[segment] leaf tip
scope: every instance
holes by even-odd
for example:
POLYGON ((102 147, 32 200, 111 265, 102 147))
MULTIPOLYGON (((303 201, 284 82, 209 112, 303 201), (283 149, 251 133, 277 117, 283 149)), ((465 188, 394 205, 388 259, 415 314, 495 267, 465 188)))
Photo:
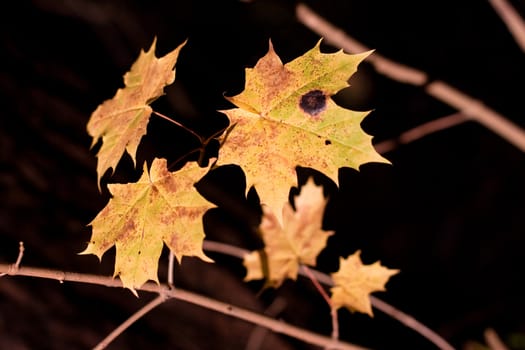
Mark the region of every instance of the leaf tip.
POLYGON ((323 42, 325 38, 323 37, 321 37, 317 42, 315 46, 316 49, 317 47, 320 51, 320 46, 322 42, 323 42))
POLYGON ((138 293, 135 288, 131 287, 127 286, 129 287, 123 286, 127 289, 137 298, 139 298, 139 297, 138 293))
POLYGON ((154 36, 152 43, 150 46, 149 50, 147 52, 153 51, 154 52, 156 48, 157 38, 157 36, 154 36))
POLYGON ((274 51, 273 43, 272 42, 271 38, 268 39, 269 51, 274 51))
POLYGON ((97 252, 94 248, 94 242, 89 242, 87 247, 82 251, 77 253, 77 255, 94 255, 98 258, 99 262, 99 264, 102 260, 102 257, 103 253, 97 252))

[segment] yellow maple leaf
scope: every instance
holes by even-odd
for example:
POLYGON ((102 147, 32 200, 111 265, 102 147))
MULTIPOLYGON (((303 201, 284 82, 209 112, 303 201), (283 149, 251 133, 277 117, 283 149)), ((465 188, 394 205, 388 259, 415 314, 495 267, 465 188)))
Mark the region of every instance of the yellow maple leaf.
MULTIPOLYGON (((265 251, 268 262, 269 282, 272 286, 277 287, 287 278, 296 279, 298 272, 299 264, 315 265, 317 256, 326 245, 326 241, 333 231, 322 231, 322 220, 327 200, 324 198, 322 186, 315 185, 311 177, 306 184, 302 187, 299 195, 295 197, 295 212, 289 202, 283 206, 283 221, 282 225, 268 206, 263 206, 263 216, 260 229, 265 245, 265 251)), ((257 250, 245 256, 243 263, 247 270, 246 281, 265 278, 261 264, 261 256, 257 250)))
POLYGON ((340 268, 338 272, 331 274, 335 285, 331 289, 332 294, 331 301, 334 308, 346 307, 352 312, 356 311, 373 316, 371 304, 369 295, 375 291, 385 291, 385 285, 391 276, 397 274, 399 270, 384 268, 378 261, 370 265, 363 265, 360 256, 360 250, 345 259, 340 258, 340 268))
POLYGON ((229 117, 232 128, 226 135, 220 150, 219 164, 238 163, 245 171, 248 185, 255 185, 262 202, 274 209, 279 208, 287 201, 288 191, 283 191, 294 183, 296 166, 310 167, 323 172, 337 183, 339 167, 357 167, 366 162, 389 162, 376 152, 371 143, 371 137, 361 129, 360 124, 368 112, 358 112, 345 109, 335 104, 330 97, 348 85, 347 81, 356 70, 358 65, 370 52, 354 55, 346 54, 341 51, 329 54, 320 53, 320 40, 315 47, 300 57, 284 65, 270 44, 268 53, 258 61, 254 68, 246 68, 246 86, 243 92, 227 99, 238 107, 222 111, 229 117))
POLYGON ((126 150, 135 164, 136 152, 141 139, 146 133, 149 120, 152 110, 150 104, 164 93, 163 88, 175 81, 175 73, 174 66, 177 60, 180 49, 184 46, 185 42, 171 52, 160 58, 155 57, 156 38, 147 52, 142 51, 130 70, 124 76, 125 87, 118 89, 114 97, 100 104, 92 114, 87 125, 87 132, 93 137, 92 148, 102 137, 102 144, 97 154, 98 161, 97 168, 98 182, 100 187, 100 180, 106 171, 110 168, 114 170, 126 150))
POLYGON ((169 172, 166 165, 166 159, 155 158, 153 162, 149 174, 145 163, 143 175, 136 183, 120 184, 109 184, 108 188, 113 196, 107 205, 90 224, 92 228, 92 236, 87 248, 79 254, 93 254, 101 259, 103 254, 115 244, 116 254, 114 276, 119 275, 124 286, 134 292, 149 279, 158 282, 157 272, 158 262, 164 242, 179 260, 184 256, 196 256, 206 261, 211 262, 202 249, 204 237, 202 225, 202 216, 212 205, 198 193, 193 184, 206 173, 207 169, 198 167, 195 163, 189 163, 178 172, 169 172))

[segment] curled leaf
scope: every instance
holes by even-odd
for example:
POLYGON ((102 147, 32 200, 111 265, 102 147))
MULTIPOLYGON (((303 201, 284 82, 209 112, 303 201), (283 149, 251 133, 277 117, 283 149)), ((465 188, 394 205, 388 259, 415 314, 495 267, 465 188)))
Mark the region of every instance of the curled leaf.
POLYGON ((261 279, 267 277, 271 285, 278 287, 287 278, 296 279, 300 264, 315 265, 318 254, 326 245, 328 237, 334 232, 322 230, 322 220, 327 200, 324 198, 322 186, 316 186, 311 177, 306 184, 302 187, 299 195, 295 197, 295 211, 287 201, 283 208, 283 223, 281 224, 270 208, 266 206, 263 207, 263 216, 260 229, 265 245, 265 251, 268 262, 269 276, 264 276, 260 254, 257 250, 244 257, 244 265, 248 271, 245 280, 261 279))

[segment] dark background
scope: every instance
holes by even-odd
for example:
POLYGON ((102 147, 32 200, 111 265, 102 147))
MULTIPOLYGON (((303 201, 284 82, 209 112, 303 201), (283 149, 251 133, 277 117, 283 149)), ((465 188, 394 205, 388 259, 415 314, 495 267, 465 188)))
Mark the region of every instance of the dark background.
MULTIPOLYGON (((218 110, 233 107, 221 96, 239 93, 244 85, 244 68, 253 66, 267 50, 269 37, 283 61, 289 61, 313 47, 319 38, 296 20, 293 1, 156 1, 37 0, 12 2, 0 12, 0 189, 0 260, 7 263, 16 260, 19 240, 27 247, 21 265, 111 275, 114 250, 107 253, 100 264, 95 256, 79 256, 91 234, 88 224, 109 199, 97 191, 95 158, 85 126, 95 106, 112 96, 141 49, 148 48, 156 35, 158 56, 167 53, 188 38, 177 63, 177 82, 167 89, 167 96, 154 103, 154 109, 173 117, 206 136, 227 123, 218 110)), ((388 282, 388 292, 375 295, 418 319, 461 349, 467 341, 483 341, 483 330, 492 326, 513 349, 524 349, 524 319, 523 260, 525 199, 525 155, 503 139, 473 121, 434 134, 384 154, 393 164, 367 164, 359 171, 341 169, 339 194, 330 202, 326 222, 327 228, 338 230, 319 259, 319 268, 326 272, 336 271, 338 258, 361 248, 365 264, 380 260, 385 265, 403 271, 388 282)), ((522 112, 525 58, 488 2, 413 2, 332 0, 307 2, 312 8, 380 54, 422 70, 458 88, 525 128, 522 112)), ((18 277, 0 278, 0 349, 90 349, 153 296, 143 292, 138 300, 127 290, 18 277)), ((261 312, 276 298, 287 302, 279 317, 289 322, 323 334, 331 333, 328 310, 309 282, 303 279, 255 297, 259 284, 241 282, 244 272, 240 261, 211 253, 217 264, 208 265, 188 257, 176 273, 176 285, 261 312)), ((117 339, 108 349, 243 349, 254 327, 249 324, 172 299, 148 314, 117 339)), ((349 108, 373 111, 362 126, 377 142, 397 137, 401 132, 456 111, 426 95, 421 89, 395 82, 377 74, 367 63, 362 63, 351 88, 336 97, 337 102, 349 108)), ((376 349, 435 349, 428 341, 377 310, 374 318, 340 311, 342 339, 376 349)), ((207 189, 231 191, 234 205, 209 212, 205 219, 207 237, 252 249, 255 243, 248 230, 256 215, 240 218, 238 207, 244 208, 242 174, 235 168, 215 174, 207 189)), ((175 159, 195 142, 189 135, 153 117, 139 152, 139 164, 155 155, 175 159)), ((267 335, 260 349, 308 349, 313 347, 283 336, 267 335)), ((125 157, 111 181, 122 182, 134 180, 139 174, 125 157)), ((163 254, 159 274, 164 280, 167 253, 163 254)), ((525 2, 514 2, 519 11, 525 11, 525 2)), ((333 47, 323 45, 323 50, 334 51, 333 47)))

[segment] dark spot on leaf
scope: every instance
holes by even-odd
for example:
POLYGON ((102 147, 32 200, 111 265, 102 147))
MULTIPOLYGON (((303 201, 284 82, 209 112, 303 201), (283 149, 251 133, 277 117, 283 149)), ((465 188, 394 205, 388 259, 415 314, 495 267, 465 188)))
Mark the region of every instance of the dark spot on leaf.
POLYGON ((299 105, 302 110, 306 113, 312 116, 316 116, 320 113, 325 110, 326 106, 326 97, 324 93, 320 90, 312 90, 302 96, 299 105))
POLYGON ((325 145, 330 145, 333 143, 331 141, 327 139, 326 141, 325 139, 325 145))
POLYGON ((142 254, 141 253, 140 249, 138 252, 138 255, 142 254))

